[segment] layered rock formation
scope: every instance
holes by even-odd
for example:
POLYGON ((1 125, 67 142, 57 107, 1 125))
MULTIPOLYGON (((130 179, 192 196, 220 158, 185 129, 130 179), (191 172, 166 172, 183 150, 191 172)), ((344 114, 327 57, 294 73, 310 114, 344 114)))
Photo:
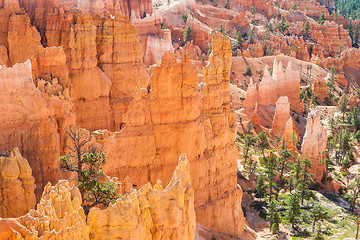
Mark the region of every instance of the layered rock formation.
POLYGON ((28 214, 16 219, 0 219, 0 222, 3 226, 0 233, 0 236, 8 236, 8 239, 89 239, 89 232, 90 228, 86 225, 84 212, 81 206, 81 194, 77 187, 71 187, 68 181, 61 181, 54 186, 49 183, 45 188, 41 199, 37 206, 36 210, 32 209, 28 214))
POLYGON ((70 187, 69 181, 61 181, 54 186, 47 184, 40 202, 37 206, 37 210, 31 210, 27 215, 14 219, 0 219, 0 238, 5 239, 106 239, 110 238, 131 239, 164 239, 195 239, 195 230, 194 191, 191 185, 189 162, 184 154, 180 159, 170 183, 164 190, 160 184, 153 186, 149 183, 138 190, 117 200, 115 204, 104 210, 96 208, 91 209, 86 222, 84 212, 81 206, 81 195, 77 187, 70 187))
POLYGON ((110 233, 111 238, 130 239, 180 239, 195 239, 195 229, 194 192, 191 183, 189 163, 185 155, 180 157, 179 163, 170 182, 166 188, 162 190, 162 186, 157 184, 155 188, 149 183, 137 191, 119 200, 113 205, 106 209, 102 210, 95 208, 90 211, 87 224, 90 226, 90 239, 107 239, 110 233))
POLYGON ((34 191, 36 187, 34 183, 36 181, 32 175, 32 170, 27 160, 21 156, 18 148, 16 148, 11 152, 3 155, 2 157, 0 153, 0 217, 6 218, 9 217, 18 217, 27 213, 30 209, 34 208, 36 203, 34 191))
POLYGON ((290 104, 288 100, 288 97, 284 96, 282 96, 277 100, 275 113, 272 125, 272 131, 274 134, 278 134, 279 138, 280 136, 281 138, 284 133, 286 125, 290 117, 290 104))
POLYGON ((279 97, 283 96, 287 96, 289 100, 290 104, 290 109, 298 113, 302 113, 302 105, 300 101, 300 75, 298 71, 293 71, 292 67, 292 63, 290 60, 284 74, 282 63, 275 60, 273 70, 273 76, 271 76, 268 70, 268 66, 265 67, 264 74, 261 82, 250 85, 249 86, 246 97, 244 103, 244 108, 249 108, 254 109, 257 102, 258 102, 259 106, 268 106, 272 105, 275 106, 277 101, 279 97))
POLYGON ((130 25, 128 19, 117 14, 115 18, 108 18, 94 17, 93 20, 97 28, 96 35, 96 43, 97 49, 98 65, 103 72, 111 79, 110 97, 111 115, 110 127, 108 129, 119 131, 123 122, 122 121, 122 115, 126 112, 128 104, 132 100, 131 95, 135 90, 138 85, 147 89, 149 82, 149 75, 145 66, 142 60, 142 50, 136 30, 133 26, 130 25))
POLYGON ((314 174, 313 179, 316 183, 320 183, 321 179, 322 179, 325 168, 324 160, 326 155, 323 153, 326 149, 327 141, 327 133, 326 129, 322 125, 320 121, 320 115, 318 111, 313 108, 308 115, 305 135, 304 138, 301 149, 301 159, 309 158, 312 163, 312 168, 308 169, 310 173, 314 174))
POLYGON ((242 233, 244 220, 238 199, 242 197, 242 191, 236 186, 236 161, 237 149, 233 142, 235 135, 235 118, 230 109, 229 98, 230 83, 231 53, 230 43, 228 39, 219 35, 213 35, 213 54, 210 58, 208 67, 204 70, 204 82, 200 88, 195 66, 191 64, 189 57, 184 56, 181 63, 176 62, 174 55, 169 53, 164 55, 161 66, 157 66, 152 69, 151 86, 150 92, 139 84, 138 90, 131 96, 135 99, 130 103, 127 112, 123 116, 124 129, 118 133, 103 132, 97 136, 98 142, 102 144, 108 160, 105 170, 110 176, 130 177, 131 181, 137 185, 145 184, 149 179, 153 182, 159 179, 166 183, 170 180, 172 171, 176 165, 174 158, 183 152, 187 153, 191 164, 192 184, 195 191, 195 204, 198 222, 216 231, 238 236, 242 233), (223 219, 208 216, 220 211, 224 212, 223 219))
POLYGON ((36 180, 37 190, 37 194, 39 197, 43 188, 48 181, 56 182, 59 178, 58 169, 58 159, 63 149, 63 143, 65 139, 65 128, 74 121, 71 110, 71 106, 65 100, 61 100, 57 97, 50 97, 46 94, 39 91, 35 86, 32 77, 31 63, 28 60, 26 63, 13 65, 13 68, 0 68, 0 107, 1 114, 0 117, 1 126, 0 131, 0 151, 7 151, 15 147, 19 147, 21 153, 29 162, 36 180))

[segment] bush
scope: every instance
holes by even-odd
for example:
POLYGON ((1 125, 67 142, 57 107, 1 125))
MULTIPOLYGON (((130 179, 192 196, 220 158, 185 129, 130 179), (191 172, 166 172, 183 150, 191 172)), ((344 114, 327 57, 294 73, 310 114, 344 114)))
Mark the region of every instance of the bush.
POLYGON ((243 75, 248 76, 252 76, 252 71, 250 66, 247 66, 243 75))

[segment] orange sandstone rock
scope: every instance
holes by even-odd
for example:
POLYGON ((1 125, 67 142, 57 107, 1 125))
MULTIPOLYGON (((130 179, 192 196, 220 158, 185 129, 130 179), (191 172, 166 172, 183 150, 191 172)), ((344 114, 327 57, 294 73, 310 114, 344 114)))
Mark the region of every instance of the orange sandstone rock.
POLYGON ((0 202, 0 217, 6 218, 11 217, 18 217, 27 213, 31 209, 35 207, 36 201, 34 192, 36 185, 34 184, 35 180, 32 175, 32 171, 27 160, 21 156, 18 148, 16 148, 5 156, 0 156, 0 183, 1 187, 0 202))
MULTIPOLYGON (((84 212, 81 206, 81 195, 78 188, 71 187, 68 181, 61 181, 54 186, 49 183, 45 188, 41 199, 37 206, 36 210, 32 209, 28 214, 15 219, 9 219, 13 222, 3 229, 2 233, 7 232, 11 236, 10 239, 89 239, 89 234, 90 228, 86 225, 84 212), (15 225, 16 227, 10 226, 15 225)), ((0 223, 3 221, 1 218, 0 223)))
POLYGON ((300 76, 299 72, 293 71, 292 67, 292 63, 290 60, 284 74, 282 63, 275 60, 273 70, 273 75, 271 78, 267 65, 265 68, 263 77, 262 81, 258 84, 249 85, 248 91, 244 103, 244 108, 254 108, 257 101, 259 104, 259 106, 268 106, 272 105, 275 106, 277 99, 282 96, 287 96, 289 100, 290 104, 290 109, 298 113, 302 113, 302 105, 300 101, 300 76))
POLYGON ((286 125, 290 117, 290 104, 288 100, 288 97, 284 96, 282 96, 277 100, 275 113, 272 125, 272 133, 277 134, 278 134, 281 138, 284 133, 286 125))
POLYGON ((1 133, 0 138, 0 151, 8 151, 16 147, 21 148, 21 153, 29 162, 36 180, 37 189, 36 193, 39 198, 42 189, 48 181, 56 182, 59 178, 58 171, 58 158, 62 151, 63 143, 65 139, 65 130, 67 126, 73 122, 72 113, 66 102, 55 97, 50 97, 46 94, 42 93, 36 88, 32 79, 31 64, 29 60, 26 63, 13 65, 13 68, 0 67, 0 109, 1 113, 0 118, 1 123, 0 128, 1 133))
POLYGON ((86 222, 84 212, 81 206, 81 195, 77 187, 70 187, 69 181, 60 181, 54 186, 48 184, 45 188, 40 202, 37 206, 37 210, 31 210, 27 215, 14 219, 0 219, 0 236, 12 239, 95 239, 122 238, 142 240, 147 239, 182 239, 191 240, 195 239, 195 230, 196 224, 194 206, 194 191, 191 185, 191 181, 189 165, 186 155, 182 155, 169 184, 164 190, 160 183, 153 187, 149 182, 138 190, 125 195, 114 204, 103 210, 96 208, 91 209, 86 222))
POLYGON ((305 135, 304 138, 301 149, 301 159, 309 158, 312 163, 312 168, 308 171, 313 174, 314 174, 313 179, 316 183, 320 183, 321 179, 322 179, 325 168, 324 160, 326 155, 322 152, 326 150, 327 136, 326 128, 322 126, 320 120, 320 115, 318 111, 313 108, 308 115, 305 135))
MULTIPOLYGON (((149 183, 138 190, 118 200, 115 204, 104 210, 94 208, 90 211, 87 224, 90 226, 90 239, 106 239, 110 235, 114 238, 151 239, 195 239, 195 226, 196 224, 194 206, 194 191, 191 185, 189 162, 184 154, 179 158, 179 163, 170 182, 166 188, 162 190, 158 190, 149 183)), ((162 189, 161 185, 156 187, 162 189)))

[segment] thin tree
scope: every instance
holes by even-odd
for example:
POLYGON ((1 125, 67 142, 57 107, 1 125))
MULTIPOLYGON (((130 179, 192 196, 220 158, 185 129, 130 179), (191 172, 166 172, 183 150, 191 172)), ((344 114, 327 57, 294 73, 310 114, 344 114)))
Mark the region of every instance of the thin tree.
POLYGON ((273 200, 269 203, 268 207, 267 220, 269 220, 270 225, 270 229, 271 229, 273 234, 274 234, 278 233, 279 229, 279 224, 280 226, 281 219, 278 212, 277 211, 277 202, 274 200, 273 200))
POLYGON ((345 121, 345 114, 348 110, 348 100, 346 96, 344 95, 339 102, 339 109, 342 114, 342 120, 345 121))
POLYGON ((115 203, 119 196, 116 192, 118 188, 114 182, 100 182, 100 180, 103 176, 103 172, 102 167, 106 161, 105 153, 98 151, 94 146, 87 147, 91 140, 91 136, 89 132, 80 128, 77 124, 73 127, 69 127, 66 131, 68 136, 71 140, 71 144, 66 146, 70 150, 68 154, 60 157, 60 167, 62 171, 75 173, 76 181, 82 197, 82 202, 85 213, 87 215, 90 209, 95 206, 107 206, 111 203, 115 203))
POLYGON ((312 227, 314 235, 315 233, 315 228, 317 224, 318 229, 316 234, 316 238, 319 239, 321 234, 321 225, 323 222, 325 220, 329 218, 329 215, 325 208, 322 207, 318 204, 316 204, 313 208, 311 212, 312 222, 313 220, 313 225, 312 227))
POLYGON ((183 36, 183 40, 184 44, 185 44, 192 39, 192 31, 190 26, 186 25, 184 31, 183 36))
POLYGON ((357 200, 360 196, 360 175, 357 175, 351 183, 349 187, 348 193, 346 195, 350 203, 350 211, 354 211, 355 209, 356 204, 357 200))
POLYGON ((248 43, 251 44, 253 43, 254 39, 254 30, 252 27, 248 32, 247 34, 248 38, 248 43))
POLYGON ((292 229, 295 229, 295 225, 298 223, 300 214, 300 199, 298 195, 296 194, 291 194, 286 202, 286 206, 285 219, 289 221, 291 223, 292 229))
POLYGON ((324 11, 322 11, 319 18, 318 23, 322 25, 325 23, 325 15, 324 11))
POLYGON ((309 21, 306 21, 304 27, 304 35, 305 37, 309 37, 310 35, 310 25, 309 21))
POLYGON ((278 28, 282 34, 285 34, 286 30, 287 31, 289 27, 289 25, 285 17, 286 16, 282 16, 280 23, 278 24, 277 25, 278 28))
POLYGON ((277 175, 278 166, 276 157, 275 156, 272 152, 269 157, 266 161, 265 168, 265 172, 266 178, 268 182, 269 196, 269 202, 271 202, 274 190, 276 190, 277 186, 275 182, 275 178, 277 175))
POLYGON ((261 151, 263 158, 264 161, 266 159, 265 154, 265 150, 269 149, 270 147, 268 139, 266 134, 265 131, 263 131, 259 133, 256 138, 257 144, 258 149, 261 151))
POLYGON ((282 187, 283 185, 283 177, 287 160, 289 160, 292 156, 291 152, 287 149, 287 145, 284 137, 281 142, 281 145, 279 151, 280 156, 279 158, 281 165, 281 167, 279 179, 280 181, 279 186, 282 187))
POLYGON ((302 162, 302 166, 300 174, 299 184, 298 187, 300 191, 301 203, 302 205, 304 201, 304 200, 309 194, 309 190, 308 186, 313 180, 312 178, 313 174, 309 173, 309 169, 311 169, 312 165, 311 161, 307 158, 305 158, 302 162))
POLYGON ((255 190, 256 192, 256 197, 260 198, 261 199, 265 197, 266 193, 267 186, 266 185, 264 181, 264 176, 262 175, 260 175, 258 180, 257 183, 255 190))

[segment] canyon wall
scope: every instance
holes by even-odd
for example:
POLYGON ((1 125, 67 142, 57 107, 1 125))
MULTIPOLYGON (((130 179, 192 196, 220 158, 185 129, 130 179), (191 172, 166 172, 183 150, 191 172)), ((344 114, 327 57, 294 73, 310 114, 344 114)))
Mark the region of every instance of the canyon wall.
POLYGON ((119 133, 113 133, 106 131, 99 131, 96 135, 97 141, 103 145, 108 161, 105 167, 105 172, 111 176, 129 177, 134 184, 139 186, 149 181, 154 182, 160 178, 165 184, 170 180, 172 172, 176 165, 174 158, 182 153, 186 153, 189 159, 193 185, 195 192, 195 205, 198 222, 216 231, 237 236, 241 234, 243 230, 244 219, 241 207, 242 190, 236 187, 236 167, 237 149, 233 141, 235 137, 235 119, 229 103, 231 56, 230 40, 216 33, 213 37, 213 52, 210 58, 208 66, 204 69, 204 82, 200 86, 195 66, 191 64, 189 56, 183 56, 182 62, 176 62, 174 54, 168 53, 163 56, 161 65, 151 68, 152 76, 150 80, 151 92, 147 90, 145 86, 138 85, 137 89, 132 95, 133 99, 123 117, 124 128, 119 133), (213 217, 221 210, 223 218, 213 217))
POLYGON ((66 100, 61 100, 57 97, 50 97, 46 94, 39 91, 35 86, 32 77, 32 70, 30 60, 22 64, 16 64, 11 68, 0 67, 0 106, 1 113, 0 118, 1 125, 0 132, 0 152, 7 151, 18 146, 21 153, 29 162, 36 180, 37 190, 37 196, 39 196, 43 188, 48 181, 55 182, 60 178, 58 171, 58 158, 63 150, 63 142, 65 139, 65 130, 67 126, 73 122, 72 113, 66 100))

